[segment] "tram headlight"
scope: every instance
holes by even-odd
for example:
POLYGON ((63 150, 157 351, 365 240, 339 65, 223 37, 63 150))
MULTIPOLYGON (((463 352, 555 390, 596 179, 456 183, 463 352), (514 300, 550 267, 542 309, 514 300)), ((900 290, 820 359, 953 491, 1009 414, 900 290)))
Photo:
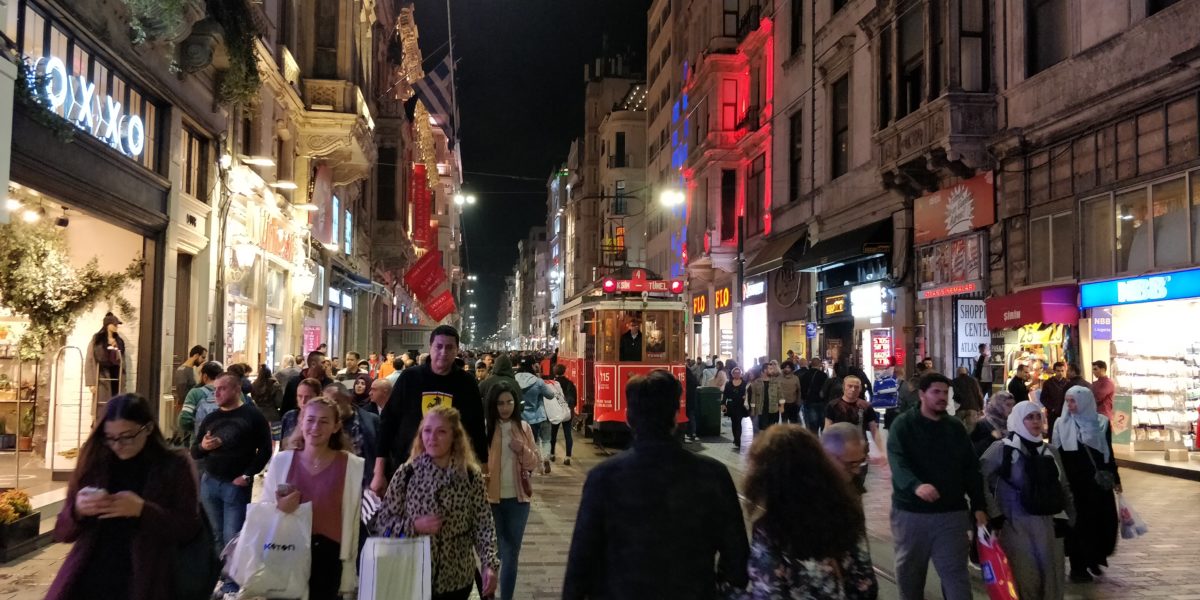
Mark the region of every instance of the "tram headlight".
POLYGON ((612 293, 616 291, 616 281, 611 278, 604 278, 602 282, 602 289, 604 293, 612 293))
POLYGON ((679 280, 673 280, 670 284, 670 289, 671 293, 676 294, 682 294, 684 291, 684 282, 679 280))

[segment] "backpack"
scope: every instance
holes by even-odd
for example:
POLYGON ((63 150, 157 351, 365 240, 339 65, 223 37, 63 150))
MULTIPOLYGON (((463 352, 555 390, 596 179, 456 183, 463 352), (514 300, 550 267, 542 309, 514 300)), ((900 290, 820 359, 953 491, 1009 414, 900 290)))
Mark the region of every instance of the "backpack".
POLYGON ((215 399, 215 390, 204 388, 204 397, 198 402, 194 412, 193 431, 191 434, 194 438, 197 436, 201 425, 206 417, 218 409, 215 399))
MULTIPOLYGON (((1020 489, 1020 502, 1025 511, 1031 515, 1049 516, 1058 514, 1066 509, 1066 502, 1060 479, 1060 472, 1053 454, 1039 451, 1035 454, 1024 457, 1025 484, 1020 489)), ((1002 461, 1002 474, 1010 474, 1015 455, 1019 450, 1007 446, 1002 461)), ((1012 481, 1006 476, 1006 480, 1012 481)))

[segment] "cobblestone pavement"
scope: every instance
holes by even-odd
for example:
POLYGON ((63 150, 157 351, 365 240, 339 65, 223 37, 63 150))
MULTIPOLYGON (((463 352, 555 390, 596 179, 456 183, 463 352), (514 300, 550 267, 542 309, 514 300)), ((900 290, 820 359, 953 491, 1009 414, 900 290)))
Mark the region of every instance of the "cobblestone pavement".
MULTIPOLYGON (((1200 483, 1128 470, 1121 471, 1126 495, 1150 526, 1150 534, 1135 540, 1121 540, 1107 573, 1092 585, 1068 584, 1068 599, 1120 599, 1140 597, 1179 600, 1200 600, 1200 584, 1194 576, 1200 548, 1192 537, 1200 528, 1200 483)), ((582 485, 587 469, 605 458, 589 443, 576 444, 574 466, 553 465, 552 474, 535 478, 535 494, 522 554, 517 598, 540 600, 560 597, 562 579, 582 485)), ((70 546, 57 543, 0 567, 0 600, 41 600, 70 546)), ((881 598, 897 598, 894 585, 888 581, 892 568, 891 536, 888 526, 888 508, 890 500, 890 476, 885 469, 872 467, 865 501, 873 554, 880 574, 881 598)), ((723 438, 711 438, 703 444, 689 447, 724 462, 739 481, 744 465, 744 457, 733 451, 726 422, 723 438)), ((929 598, 938 598, 937 583, 930 568, 929 598)), ((975 597, 985 598, 980 587, 975 597)))

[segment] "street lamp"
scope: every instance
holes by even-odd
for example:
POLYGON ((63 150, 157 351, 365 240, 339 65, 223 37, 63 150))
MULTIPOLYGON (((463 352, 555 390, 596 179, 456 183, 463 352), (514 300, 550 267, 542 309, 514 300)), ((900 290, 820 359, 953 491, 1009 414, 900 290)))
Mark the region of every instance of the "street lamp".
POLYGON ((670 207, 675 207, 684 204, 686 200, 686 196, 682 190, 669 188, 663 190, 660 194, 660 202, 663 206, 670 207))
POLYGON ((470 194, 464 194, 460 192, 454 195, 453 199, 454 203, 460 206, 467 204, 471 205, 475 204, 477 200, 475 196, 470 194))

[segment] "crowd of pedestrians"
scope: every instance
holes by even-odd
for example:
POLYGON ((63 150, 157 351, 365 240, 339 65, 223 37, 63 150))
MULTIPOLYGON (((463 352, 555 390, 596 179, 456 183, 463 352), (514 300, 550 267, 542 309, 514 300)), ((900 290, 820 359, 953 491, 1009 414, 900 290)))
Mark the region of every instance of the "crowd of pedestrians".
MULTIPOLYGON (((626 383, 627 420, 634 437, 629 450, 592 467, 585 482, 563 584, 563 598, 874 598, 878 595, 862 502, 868 465, 891 469, 891 525, 900 597, 922 599, 931 561, 948 600, 970 599, 970 534, 982 527, 994 532, 1007 552, 1021 599, 1062 599, 1066 580, 1087 581, 1102 573, 1116 545, 1118 521, 1113 493, 1121 490, 1104 407, 1076 369, 1066 364, 1037 394, 1059 408, 1020 397, 1022 379, 995 393, 964 368, 951 380, 922 361, 912 379, 896 368, 873 382, 855 364, 792 357, 782 362, 762 360, 745 370, 732 360, 691 360, 682 380, 661 370, 626 383), (742 504, 728 468, 686 447, 697 440, 693 423, 676 438, 676 416, 681 395, 694 422, 699 389, 719 388, 723 413, 731 419, 734 447, 741 450, 744 419, 751 419, 742 504)), ((434 600, 465 600, 477 588, 481 598, 513 599, 535 481, 551 472, 560 431, 565 445, 564 465, 571 465, 579 388, 548 353, 465 353, 452 326, 433 330, 427 355, 349 353, 339 365, 318 348, 304 356, 304 369, 286 356, 277 370, 212 362, 198 345, 174 374, 175 392, 181 401, 174 432, 161 431, 146 400, 130 394, 110 399, 84 446, 55 529, 58 539, 75 543, 51 590, 49 598, 183 598, 172 561, 183 547, 207 546, 209 555, 237 543, 254 491, 279 514, 312 513, 308 599, 343 598, 358 589, 359 553, 368 536, 429 536, 434 600), (566 419, 551 419, 558 401, 569 407, 566 419)), ((1108 394, 1104 364, 1092 369, 1102 393, 1108 394)), ((214 592, 237 594, 238 582, 222 579, 214 592)))

